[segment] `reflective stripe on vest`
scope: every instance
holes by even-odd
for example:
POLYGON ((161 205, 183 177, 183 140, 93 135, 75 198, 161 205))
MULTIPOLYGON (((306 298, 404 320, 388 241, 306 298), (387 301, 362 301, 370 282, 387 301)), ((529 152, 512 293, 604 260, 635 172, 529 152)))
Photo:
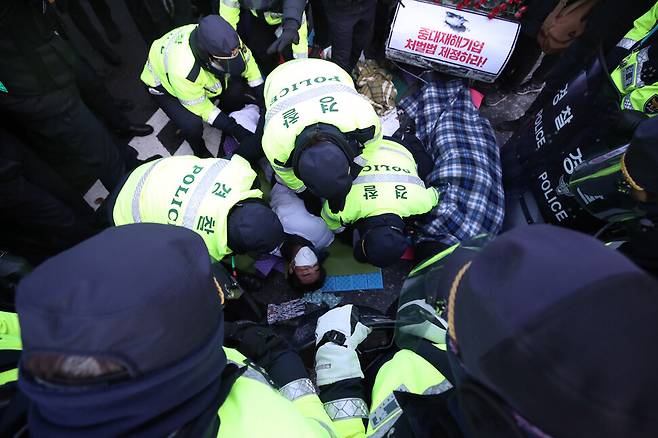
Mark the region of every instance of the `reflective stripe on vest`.
POLYGON ((211 185, 221 170, 225 168, 230 161, 220 160, 215 163, 208 169, 192 194, 187 209, 186 207, 182 225, 186 228, 192 229, 195 221, 197 212, 211 185))
POLYGON ((162 158, 153 162, 151 166, 144 172, 140 178, 134 191, 132 201, 132 215, 134 223, 140 223, 141 219, 140 208, 139 208, 141 192, 149 175, 158 163, 161 162, 162 158))
POLYGON ((272 107, 267 109, 266 114, 265 127, 269 122, 270 120, 281 112, 300 103, 314 98, 321 95, 339 92, 337 93, 345 92, 357 95, 359 94, 352 86, 341 83, 336 83, 332 84, 327 84, 319 85, 287 98, 280 98, 272 107))
MULTIPOLYGON (((384 436, 403 412, 394 396, 395 391, 419 394, 439 394, 448 390, 451 386, 440 372, 427 360, 410 350, 401 349, 391 359, 382 365, 375 379, 372 389, 372 408, 368 425, 368 436, 384 436)), ((432 347, 442 349, 436 346, 432 347)))
POLYGON ((332 421, 349 419, 354 418, 368 418, 368 408, 366 402, 359 398, 344 398, 324 403, 325 410, 332 421))
POLYGON ((293 401, 304 396, 312 394, 317 394, 314 386, 310 379, 306 378, 301 378, 288 383, 279 389, 279 392, 290 401, 293 401))
POLYGON ((153 87, 157 87, 161 85, 162 83, 157 75, 154 74, 153 68, 149 60, 147 58, 146 65, 146 66, 148 70, 151 74, 154 80, 154 84, 153 87))
MULTIPOLYGON (((403 412, 393 392, 378 405, 376 409, 372 411, 369 417, 369 425, 374 429, 387 420, 392 419, 386 425, 368 436, 372 438, 383 437, 392 428, 403 412)), ((445 380, 439 384, 431 386, 424 391, 422 395, 433 395, 440 394, 447 391, 454 386, 447 380, 445 380)), ((409 392, 408 388, 404 385, 400 385, 395 391, 400 392, 409 392)))
POLYGON ((353 185, 361 184, 374 183, 405 183, 414 184, 425 188, 425 184, 420 177, 412 175, 404 175, 391 173, 391 174, 381 174, 366 175, 358 177, 354 180, 353 185))
POLYGON ((636 43, 637 42, 629 38, 622 38, 617 45, 617 47, 624 48, 622 49, 630 50, 636 43))
POLYGON ((262 373, 256 369, 249 365, 242 363, 237 362, 230 359, 226 361, 231 364, 235 365, 242 369, 242 368, 246 368, 245 369, 241 376, 257 381, 266 385, 270 387, 274 387, 274 383, 262 373))
POLYGON ((169 40, 168 40, 164 50, 163 58, 163 62, 165 73, 168 77, 169 67, 169 52, 174 41, 181 35, 181 31, 179 30, 171 36, 169 40))

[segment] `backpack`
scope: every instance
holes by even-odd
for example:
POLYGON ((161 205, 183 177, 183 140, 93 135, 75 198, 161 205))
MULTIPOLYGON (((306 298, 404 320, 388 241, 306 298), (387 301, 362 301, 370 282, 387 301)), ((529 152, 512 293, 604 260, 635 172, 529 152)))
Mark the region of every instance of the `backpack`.
POLYGON ((569 4, 568 0, 560 0, 557 5, 544 21, 537 36, 537 41, 543 52, 547 54, 550 54, 562 51, 569 47, 574 40, 584 33, 587 21, 587 16, 598 0, 578 0, 574 1, 569 4))

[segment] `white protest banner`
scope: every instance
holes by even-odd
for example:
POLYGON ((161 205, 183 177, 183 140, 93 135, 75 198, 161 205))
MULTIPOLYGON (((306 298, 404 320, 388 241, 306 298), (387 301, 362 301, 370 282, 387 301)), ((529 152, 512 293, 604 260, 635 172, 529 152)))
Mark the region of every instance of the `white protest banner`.
POLYGON ((518 22, 497 18, 490 19, 483 13, 413 0, 404 0, 397 7, 386 50, 387 58, 425 67, 429 67, 459 76, 493 82, 502 71, 511 56, 518 37, 520 26, 518 22))

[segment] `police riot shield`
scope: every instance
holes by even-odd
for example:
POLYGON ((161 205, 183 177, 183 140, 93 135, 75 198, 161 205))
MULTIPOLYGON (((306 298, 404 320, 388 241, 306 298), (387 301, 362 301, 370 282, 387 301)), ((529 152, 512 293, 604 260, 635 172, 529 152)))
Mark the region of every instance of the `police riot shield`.
POLYGON ((631 188, 622 171, 622 158, 629 145, 625 145, 614 150, 592 159, 578 166, 571 176, 566 194, 575 198, 578 203, 593 216, 605 222, 621 222, 640 218, 646 215, 646 211, 642 208, 642 204, 633 198, 631 188))
POLYGON ((474 255, 492 239, 487 235, 482 235, 463 243, 455 245, 437 254, 415 267, 407 277, 402 286, 400 293, 396 318, 394 342, 399 348, 404 349, 415 350, 417 346, 422 340, 441 345, 445 344, 448 325, 446 312, 450 290, 449 286, 453 280, 455 273, 447 272, 445 266, 448 259, 456 265, 470 261, 474 255))
POLYGON ((614 99, 606 100, 600 96, 615 94, 601 54, 592 60, 576 77, 564 84, 555 95, 549 96, 542 94, 537 98, 545 101, 540 110, 520 129, 510 139, 501 150, 501 157, 506 195, 506 218, 504 229, 528 223, 549 223, 566 227, 592 234, 604 225, 602 221, 585 210, 569 190, 569 179, 579 165, 588 159, 608 151, 608 144, 602 133, 602 126, 597 106, 604 104, 615 105, 614 99))

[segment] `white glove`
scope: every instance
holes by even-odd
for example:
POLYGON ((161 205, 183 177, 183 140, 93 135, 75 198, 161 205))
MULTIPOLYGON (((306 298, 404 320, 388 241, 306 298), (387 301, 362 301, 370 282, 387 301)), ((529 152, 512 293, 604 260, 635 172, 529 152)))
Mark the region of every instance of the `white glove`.
POLYGON ((440 344, 445 344, 445 337, 448 324, 445 320, 438 316, 436 311, 425 300, 417 299, 404 304, 399 307, 397 317, 400 332, 406 334, 425 339, 433 343, 440 344))
POLYGON ((316 352, 315 367, 318 385, 322 386, 351 378, 363 378, 364 376, 361 370, 356 348, 368 335, 373 330, 358 322, 358 313, 351 304, 332 309, 318 319, 315 333, 316 345, 321 344, 316 352))

